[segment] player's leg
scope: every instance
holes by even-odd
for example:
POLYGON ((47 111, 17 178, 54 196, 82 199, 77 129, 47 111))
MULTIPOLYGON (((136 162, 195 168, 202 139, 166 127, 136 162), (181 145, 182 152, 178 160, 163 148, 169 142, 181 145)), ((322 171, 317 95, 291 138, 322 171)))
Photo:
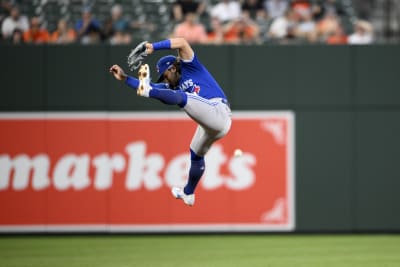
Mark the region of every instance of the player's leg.
POLYGON ((198 126, 190 144, 191 163, 190 166, 188 180, 186 185, 184 188, 184 193, 188 195, 193 194, 205 170, 205 162, 204 157, 214 142, 223 137, 227 133, 221 134, 223 133, 210 132, 206 131, 202 126, 198 126))
POLYGON ((221 132, 209 131, 205 130, 202 126, 199 125, 196 129, 191 141, 190 146, 191 151, 193 151, 196 155, 200 157, 204 157, 214 142, 223 137, 226 133, 227 132, 221 132))
POLYGON ((190 148, 190 166, 187 183, 184 188, 174 187, 172 189, 172 193, 175 198, 182 199, 186 205, 194 206, 195 198, 194 192, 205 170, 205 163, 204 156, 210 146, 215 138, 211 138, 201 126, 198 126, 194 135, 192 141, 190 148))
POLYGON ((191 162, 189 171, 188 180, 186 185, 184 188, 184 193, 188 195, 194 194, 195 188, 196 190, 197 185, 201 178, 205 170, 205 163, 204 156, 198 156, 191 148, 190 150, 191 158, 191 162))
POLYGON ((205 162, 204 157, 207 152, 215 141, 219 139, 218 134, 212 133, 208 133, 200 124, 197 128, 190 145, 191 160, 188 179, 186 186, 184 188, 184 193, 189 195, 194 193, 198 183, 200 180, 205 170, 205 162))
POLYGON ((159 100, 165 104, 170 105, 177 105, 181 107, 183 107, 186 103, 187 97, 185 93, 179 90, 153 88, 149 93, 149 97, 154 98, 159 100))
POLYGON ((219 100, 208 100, 194 94, 187 94, 187 99, 186 104, 183 108, 186 113, 195 121, 204 128, 207 132, 216 134, 225 135, 229 131, 231 124, 231 112, 230 108, 219 100))
POLYGON ((226 135, 230 128, 231 124, 231 111, 226 105, 218 101, 209 101, 200 97, 188 94, 188 101, 184 108, 187 114, 199 123, 190 145, 191 157, 191 164, 189 172, 189 176, 187 184, 184 189, 184 194, 193 194, 197 185, 205 170, 205 166, 204 157, 214 142, 226 135))
POLYGON ((197 128, 190 145, 191 160, 188 178, 187 182, 184 188, 180 188, 176 187, 172 188, 172 193, 175 198, 183 199, 184 203, 188 205, 194 205, 195 198, 194 193, 197 186, 205 170, 205 162, 204 157, 207 152, 210 148, 213 143, 224 136, 227 132, 206 131, 200 124, 197 128))
POLYGON ((159 100, 165 104, 172 105, 177 105, 183 107, 186 103, 187 99, 187 95, 183 91, 177 90, 172 90, 167 88, 165 84, 151 83, 150 78, 150 70, 149 65, 145 64, 140 66, 138 73, 138 81, 135 81, 135 79, 130 78, 128 84, 132 87, 137 87, 137 94, 141 96, 147 97, 154 98, 159 100))
POLYGON ((195 189, 203 174, 205 170, 205 165, 204 156, 200 156, 195 153, 191 148, 190 151, 190 158, 191 162, 187 182, 184 188, 174 187, 172 189, 172 193, 175 198, 182 199, 184 203, 191 206, 194 205, 195 197, 194 193, 195 189))

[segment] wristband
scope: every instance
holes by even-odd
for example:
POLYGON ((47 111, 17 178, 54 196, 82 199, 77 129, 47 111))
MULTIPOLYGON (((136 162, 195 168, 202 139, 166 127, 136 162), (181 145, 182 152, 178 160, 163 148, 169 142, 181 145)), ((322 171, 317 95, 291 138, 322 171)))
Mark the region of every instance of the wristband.
POLYGON ((154 50, 160 50, 171 49, 171 40, 169 39, 165 39, 167 40, 161 40, 163 41, 156 42, 152 44, 154 50))

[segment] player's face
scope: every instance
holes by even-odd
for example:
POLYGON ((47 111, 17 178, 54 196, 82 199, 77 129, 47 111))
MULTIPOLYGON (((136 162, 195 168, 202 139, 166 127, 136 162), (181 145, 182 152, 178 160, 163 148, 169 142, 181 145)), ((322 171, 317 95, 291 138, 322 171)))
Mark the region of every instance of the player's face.
POLYGON ((179 74, 177 72, 175 67, 171 67, 171 68, 166 70, 164 73, 164 81, 171 85, 170 86, 174 88, 175 87, 178 85, 179 78, 179 74))

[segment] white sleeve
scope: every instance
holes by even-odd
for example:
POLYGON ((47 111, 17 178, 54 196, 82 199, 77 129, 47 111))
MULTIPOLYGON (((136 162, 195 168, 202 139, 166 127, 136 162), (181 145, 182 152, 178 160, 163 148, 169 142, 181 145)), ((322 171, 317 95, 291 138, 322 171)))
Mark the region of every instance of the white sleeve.
POLYGON ((186 60, 182 59, 183 62, 188 63, 192 62, 194 58, 195 54, 193 53, 191 58, 189 59, 184 59, 186 60))
POLYGON ((7 38, 8 37, 13 33, 11 32, 15 29, 14 28, 9 18, 6 18, 3 22, 1 30, 3 35, 3 36, 7 38))
POLYGON ((19 26, 22 31, 26 31, 29 30, 29 22, 27 17, 26 16, 22 16, 24 17, 21 17, 21 19, 19 23, 19 26))

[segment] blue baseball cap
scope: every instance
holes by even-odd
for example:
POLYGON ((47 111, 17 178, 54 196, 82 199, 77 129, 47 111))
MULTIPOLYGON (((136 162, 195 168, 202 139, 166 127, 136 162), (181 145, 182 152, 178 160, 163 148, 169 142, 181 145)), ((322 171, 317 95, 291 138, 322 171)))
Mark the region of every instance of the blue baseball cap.
POLYGON ((156 67, 157 67, 157 71, 159 75, 157 81, 157 82, 161 82, 163 79, 163 75, 166 70, 173 66, 173 63, 176 61, 176 57, 172 55, 166 55, 168 56, 161 57, 158 61, 156 67))

